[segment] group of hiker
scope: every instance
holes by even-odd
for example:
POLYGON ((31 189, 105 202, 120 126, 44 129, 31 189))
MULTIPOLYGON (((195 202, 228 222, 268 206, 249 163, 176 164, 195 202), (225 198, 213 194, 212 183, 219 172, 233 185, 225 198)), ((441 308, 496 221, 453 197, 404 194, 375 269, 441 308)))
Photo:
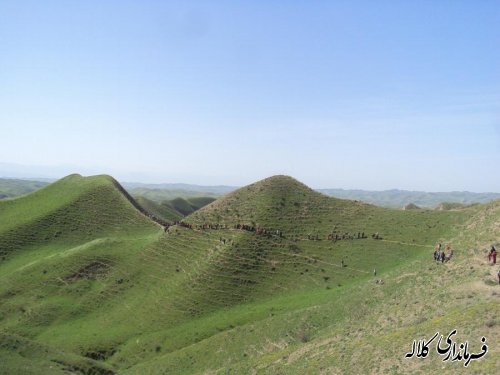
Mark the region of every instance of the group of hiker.
POLYGON ((446 244, 446 245, 445 249, 442 249, 442 244, 437 242, 434 252, 433 256, 435 261, 443 263, 446 262, 450 261, 453 255, 453 251, 450 244, 446 244))
POLYGON ((237 229, 242 230, 253 232, 257 234, 272 235, 276 235, 280 237, 283 237, 283 233, 281 230, 277 229, 268 228, 257 226, 257 227, 244 224, 236 224, 233 229, 237 229))
MULTIPOLYGON (((448 243, 443 251, 441 243, 437 243, 433 255, 435 261, 443 263, 450 261, 453 255, 453 251, 448 243)), ((491 262, 492 265, 496 265, 497 251, 494 245, 491 245, 490 249, 487 256, 489 264, 491 262)), ((498 282, 500 286, 500 268, 497 272, 498 282)))
POLYGON ((341 234, 333 233, 328 234, 327 239, 336 242, 336 241, 349 239, 350 240, 359 239, 363 239, 367 238, 367 237, 364 232, 359 232, 351 234, 352 233, 346 232, 341 234))
MULTIPOLYGON (((164 230, 166 233, 170 226, 175 225, 189 229, 206 230, 223 230, 232 228, 237 230, 241 230, 256 233, 256 234, 273 235, 283 237, 283 231, 279 229, 275 229, 239 223, 232 225, 218 223, 214 224, 204 223, 206 224, 192 224, 181 221, 176 221, 172 224, 164 224, 164 230)), ((327 240, 336 241, 344 240, 365 239, 369 237, 363 232, 351 233, 347 232, 341 233, 336 233, 334 231, 326 236, 327 240)), ((321 236, 318 234, 307 234, 307 240, 320 240, 321 236)), ((378 232, 371 235, 372 239, 382 239, 378 232)))
MULTIPOLYGON (((228 229, 232 226, 225 224, 193 224, 187 223, 183 221, 175 221, 172 225, 168 224, 164 225, 164 231, 167 232, 170 226, 174 225, 189 229, 204 230, 221 230, 228 229)), ((235 229, 247 231, 257 233, 255 234, 275 235, 283 238, 283 232, 278 229, 274 229, 257 226, 258 227, 245 224, 238 223, 231 227, 235 229)))

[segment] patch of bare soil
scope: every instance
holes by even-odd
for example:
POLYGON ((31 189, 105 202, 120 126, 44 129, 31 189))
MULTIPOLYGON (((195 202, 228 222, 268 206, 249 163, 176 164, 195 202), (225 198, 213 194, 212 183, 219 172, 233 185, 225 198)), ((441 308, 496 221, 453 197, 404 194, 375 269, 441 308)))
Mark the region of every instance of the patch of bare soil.
POLYGON ((106 276, 112 266, 108 263, 99 260, 95 260, 90 263, 82 267, 77 271, 70 275, 65 278, 65 281, 70 282, 77 281, 83 279, 94 280, 106 276))

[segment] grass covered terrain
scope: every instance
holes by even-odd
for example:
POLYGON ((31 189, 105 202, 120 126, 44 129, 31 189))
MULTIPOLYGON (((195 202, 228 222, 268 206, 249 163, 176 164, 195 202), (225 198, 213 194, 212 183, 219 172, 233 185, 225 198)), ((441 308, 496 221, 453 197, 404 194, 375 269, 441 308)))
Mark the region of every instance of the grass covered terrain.
MULTIPOLYGON (((232 192, 186 217, 186 226, 171 226, 167 232, 139 212, 113 179, 106 176, 86 177, 72 175, 25 197, 0 202, 0 373, 17 374, 98 373, 102 374, 281 373, 361 373, 456 372, 495 373, 498 368, 498 287, 494 283, 494 268, 486 264, 483 250, 491 243, 500 242, 500 201, 452 211, 394 210, 327 197, 286 176, 276 176, 232 192), (426 359, 404 360, 413 339, 430 338, 437 331, 446 334, 453 328, 478 352, 481 335, 488 337, 489 354, 466 369, 459 363, 441 363, 435 352, 426 359), (436 241, 451 242, 456 254, 450 263, 436 264, 431 256, 436 241)), ((138 202, 150 212, 161 209, 145 200, 138 202)))

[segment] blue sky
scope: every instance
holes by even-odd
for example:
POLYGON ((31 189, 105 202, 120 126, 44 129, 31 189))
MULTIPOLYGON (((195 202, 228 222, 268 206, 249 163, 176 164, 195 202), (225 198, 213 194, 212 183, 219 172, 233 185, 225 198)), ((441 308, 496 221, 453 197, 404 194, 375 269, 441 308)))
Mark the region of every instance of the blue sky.
POLYGON ((313 187, 381 189, 500 191, 500 3, 496 1, 180 1, 1 1, 0 9, 0 176, 25 176, 60 177, 70 172, 110 174, 124 181, 243 185, 274 174, 289 174, 313 187))

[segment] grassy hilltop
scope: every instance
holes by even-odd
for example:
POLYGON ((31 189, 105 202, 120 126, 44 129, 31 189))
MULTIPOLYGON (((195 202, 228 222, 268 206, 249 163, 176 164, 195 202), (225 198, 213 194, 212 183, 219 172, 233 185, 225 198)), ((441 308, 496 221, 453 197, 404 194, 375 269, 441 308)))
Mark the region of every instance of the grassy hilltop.
POLYGON ((485 264, 483 249, 491 242, 500 242, 500 201, 452 211, 385 209, 358 202, 327 197, 286 176, 275 176, 229 193, 183 219, 186 224, 163 229, 138 210, 139 204, 164 216, 170 212, 142 200, 136 203, 111 176, 82 177, 74 174, 26 196, 0 202, 0 374, 62 374, 70 371, 83 374, 280 373, 406 373, 409 365, 412 371, 455 373, 472 369, 477 373, 494 373, 498 366, 498 290, 493 281, 493 268, 485 264), (435 354, 424 360, 403 360, 413 340, 431 336, 437 331, 446 334, 455 327, 478 353, 480 335, 485 335, 491 348, 487 356, 464 369, 460 363, 441 363, 435 354), (456 256, 449 264, 434 264, 431 254, 435 242, 452 242, 456 256), (381 240, 371 238, 377 232, 381 240))

